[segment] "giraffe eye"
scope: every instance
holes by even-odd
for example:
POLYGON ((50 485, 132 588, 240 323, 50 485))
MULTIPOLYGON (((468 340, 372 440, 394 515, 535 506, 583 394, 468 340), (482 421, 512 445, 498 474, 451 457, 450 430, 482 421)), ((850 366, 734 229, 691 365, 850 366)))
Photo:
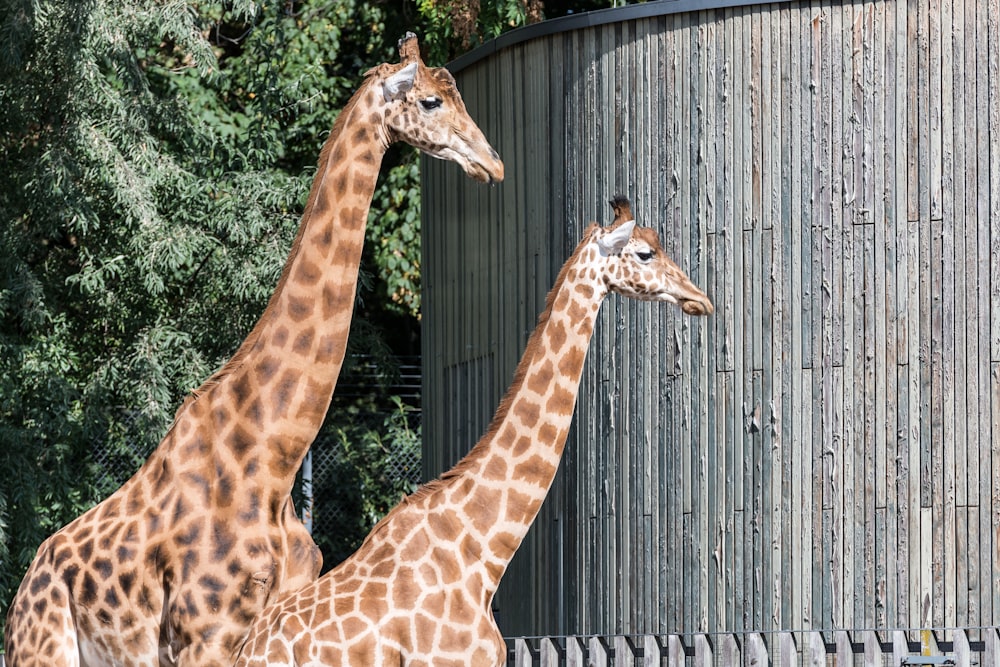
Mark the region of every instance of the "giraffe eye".
POLYGON ((642 262, 649 262, 652 258, 654 254, 652 251, 640 251, 636 253, 637 258, 642 262))
POLYGON ((420 100, 421 107, 426 110, 432 110, 437 108, 441 106, 442 100, 437 97, 433 96, 420 100))

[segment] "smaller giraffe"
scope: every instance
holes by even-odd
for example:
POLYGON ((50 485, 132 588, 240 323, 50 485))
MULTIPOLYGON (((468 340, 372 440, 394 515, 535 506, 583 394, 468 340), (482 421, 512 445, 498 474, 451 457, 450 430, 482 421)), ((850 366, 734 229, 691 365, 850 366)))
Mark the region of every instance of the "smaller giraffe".
POLYGON ((257 616, 236 667, 400 666, 497 666, 505 663, 505 644, 491 612, 491 602, 501 578, 537 514, 555 476, 570 427, 584 363, 600 305, 610 291, 636 299, 678 304, 686 314, 711 315, 713 304, 664 253, 655 230, 635 226, 628 201, 617 197, 612 203, 617 217, 608 229, 593 224, 559 274, 508 391, 481 441, 451 470, 402 501, 372 531, 356 553, 315 582, 276 601, 257 616))

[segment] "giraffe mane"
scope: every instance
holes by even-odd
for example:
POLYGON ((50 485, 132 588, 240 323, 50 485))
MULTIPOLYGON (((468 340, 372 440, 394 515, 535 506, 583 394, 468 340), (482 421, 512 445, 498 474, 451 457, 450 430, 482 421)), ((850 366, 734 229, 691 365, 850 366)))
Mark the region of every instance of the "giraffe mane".
POLYGON ((307 223, 311 216, 329 166, 334 139, 341 134, 342 128, 350 114, 362 98, 363 94, 377 74, 395 65, 383 64, 367 70, 361 85, 338 115, 325 142, 322 147, 317 162, 317 168, 299 226, 277 284, 268 301, 267 305, 251 331, 237 350, 224 365, 207 379, 197 388, 191 390, 175 414, 175 419, 189 405, 222 381, 242 365, 244 359, 257 342, 270 319, 269 315, 272 311, 288 279, 293 261, 299 252, 302 245, 307 223))
MULTIPOLYGON (((546 297, 544 309, 539 316, 534 330, 530 336, 511 383, 503 397, 486 431, 473 448, 453 467, 438 478, 423 485, 403 502, 416 502, 436 492, 447 485, 449 481, 462 476, 475 462, 496 436, 512 405, 514 397, 522 386, 528 368, 541 346, 541 338, 545 323, 549 320, 556 296, 565 282, 567 274, 577 258, 590 241, 595 231, 600 226, 596 223, 591 223, 570 258, 564 264, 546 297)), ((396 511, 392 510, 386 518, 396 511)))

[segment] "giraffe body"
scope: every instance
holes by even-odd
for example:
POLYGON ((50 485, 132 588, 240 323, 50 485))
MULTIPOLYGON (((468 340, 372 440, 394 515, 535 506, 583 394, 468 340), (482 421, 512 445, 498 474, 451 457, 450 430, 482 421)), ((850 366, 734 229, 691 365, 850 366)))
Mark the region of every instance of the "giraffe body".
POLYGON ((561 271, 509 388, 486 434, 454 468, 405 499, 376 526, 356 553, 312 584, 275 602, 257 617, 236 667, 289 666, 301 667, 473 665, 491 667, 505 663, 505 646, 491 611, 492 598, 509 563, 538 512, 556 474, 571 423, 586 354, 601 303, 610 290, 637 299, 675 303, 690 315, 708 315, 714 310, 709 300, 663 252, 654 230, 635 227, 627 200, 615 199, 616 223, 608 229, 593 225, 561 271))
POLYGON ((423 66, 415 38, 408 34, 400 43, 401 63, 376 66, 341 112, 323 148, 302 223, 278 285, 262 317, 231 360, 182 403, 167 435, 140 470, 115 493, 43 542, 9 610, 5 640, 7 667, 230 667, 256 614, 281 594, 302 588, 318 577, 321 561, 317 547, 296 517, 290 495, 296 473, 325 416, 346 351, 367 216, 382 158, 390 143, 403 140, 432 155, 458 162, 470 177, 483 182, 503 180, 503 164, 467 113, 449 72, 423 66))

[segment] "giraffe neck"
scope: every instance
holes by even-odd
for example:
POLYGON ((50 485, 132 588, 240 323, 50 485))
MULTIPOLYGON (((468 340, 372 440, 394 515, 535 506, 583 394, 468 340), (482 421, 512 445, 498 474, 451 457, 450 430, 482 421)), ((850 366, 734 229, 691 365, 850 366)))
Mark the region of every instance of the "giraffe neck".
POLYGON ((262 316, 230 361, 187 400, 177 417, 192 416, 196 423, 216 420, 217 405, 228 408, 228 422, 214 424, 208 438, 229 448, 238 462, 255 457, 243 470, 263 472, 257 478, 280 494, 290 491, 296 473, 327 412, 346 351, 368 213, 383 156, 390 142, 377 110, 380 100, 372 86, 366 84, 352 97, 339 116, 323 148, 299 230, 277 286, 262 316))
POLYGON ((565 265, 547 299, 547 303, 518 366, 512 384, 500 405, 487 432, 470 452, 441 481, 446 504, 460 505, 471 521, 471 538, 484 549, 480 560, 485 563, 487 575, 486 589, 492 595, 538 512, 556 474, 572 420, 581 377, 591 337, 606 288, 593 272, 584 270, 579 260, 594 250, 584 242, 565 265))

